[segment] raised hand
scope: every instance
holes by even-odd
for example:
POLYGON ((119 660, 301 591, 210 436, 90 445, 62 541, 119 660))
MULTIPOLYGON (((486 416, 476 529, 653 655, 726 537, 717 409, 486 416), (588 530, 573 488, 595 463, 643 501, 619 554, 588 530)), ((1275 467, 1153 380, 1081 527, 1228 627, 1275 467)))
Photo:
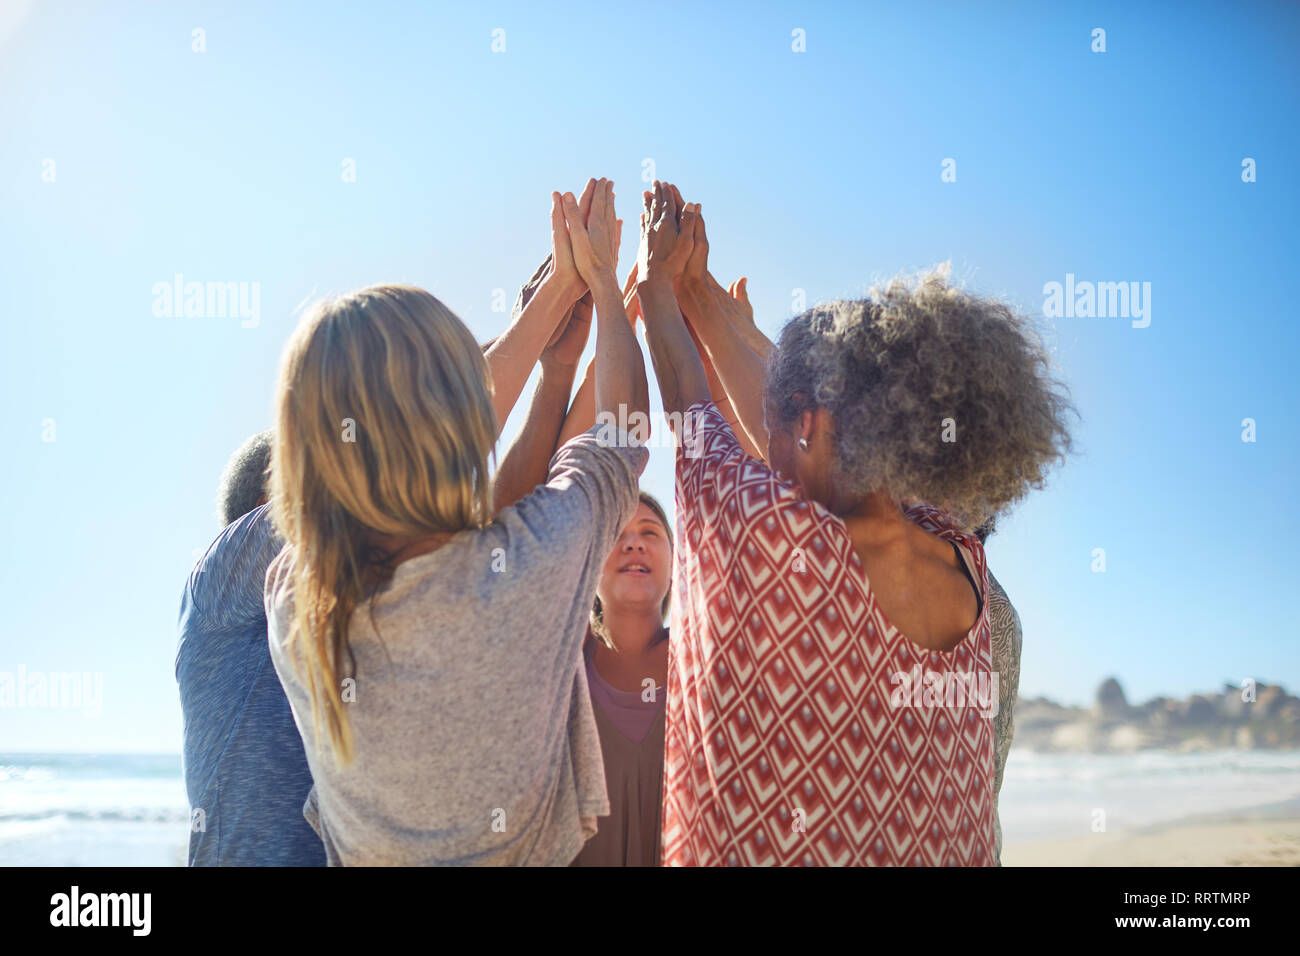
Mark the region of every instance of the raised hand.
POLYGON ((594 288, 598 283, 611 280, 616 284, 615 274, 620 226, 615 214, 612 182, 606 179, 587 183, 591 194, 589 210, 584 217, 580 202, 570 192, 563 196, 563 209, 571 240, 575 267, 588 287, 594 288))
POLYGON ((682 273, 675 282, 675 289, 689 323, 701 317, 705 310, 714 309, 722 314, 730 325, 761 358, 767 360, 775 346, 758 328, 754 320, 754 311, 747 294, 747 278, 737 279, 729 288, 721 286, 708 269, 709 243, 700 205, 696 204, 693 219, 693 240, 691 253, 682 273))
POLYGON ((691 253, 688 258, 681 277, 681 282, 697 284, 702 288, 712 279, 708 272, 708 259, 709 247, 705 225, 700 204, 695 204, 695 211, 691 253))
POLYGON ((754 312, 747 293, 747 277, 742 277, 733 283, 727 291, 727 296, 731 301, 732 305, 729 309, 729 316, 745 326, 754 326, 754 312))
POLYGON ((547 255, 534 273, 520 289, 511 312, 510 320, 512 323, 518 320, 520 316, 540 287, 552 275, 554 263, 554 251, 547 255))
MULTIPOLYGON (((575 301, 582 296, 587 289, 587 284, 582 278, 576 266, 570 233, 566 221, 562 198, 558 192, 552 192, 551 226, 552 238, 551 268, 549 274, 543 274, 541 278, 555 281, 562 298, 575 301)), ((530 283, 534 283, 538 278, 536 273, 530 283)), ((589 181, 588 191, 593 187, 589 181)), ((584 200, 588 192, 584 191, 584 200)), ((526 299, 522 304, 526 306, 526 299)))
POLYGON ((699 207, 688 203, 678 206, 678 193, 672 185, 655 181, 653 192, 647 191, 644 195, 644 212, 638 262, 639 283, 665 281, 672 282, 681 275, 691 254, 695 219, 699 207))

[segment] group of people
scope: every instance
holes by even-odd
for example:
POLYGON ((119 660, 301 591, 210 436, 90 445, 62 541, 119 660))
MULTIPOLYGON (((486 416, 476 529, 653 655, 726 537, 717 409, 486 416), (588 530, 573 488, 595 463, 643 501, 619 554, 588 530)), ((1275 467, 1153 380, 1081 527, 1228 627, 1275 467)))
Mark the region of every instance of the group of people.
POLYGON ((236 452, 221 483, 222 532, 193 570, 183 595, 176 669, 184 715, 191 865, 997 865, 1001 844, 995 801, 1007 752, 1020 652, 1020 622, 988 568, 982 543, 996 516, 1023 496, 1069 448, 1068 401, 1027 321, 1004 303, 955 289, 942 269, 876 286, 865 299, 822 304, 788 321, 774 344, 755 325, 744 279, 725 287, 711 276, 702 208, 665 182, 643 193, 638 259, 620 284, 614 185, 603 178, 552 199, 550 254, 522 289, 507 328, 483 346, 441 301, 418 287, 377 285, 315 305, 295 329, 280 366, 274 427, 236 452), (638 481, 648 457, 649 387, 634 325, 640 321, 674 440, 676 528, 638 481), (500 432, 537 364, 539 379, 517 438, 491 469, 500 432), (593 323, 596 355, 573 389, 593 323))

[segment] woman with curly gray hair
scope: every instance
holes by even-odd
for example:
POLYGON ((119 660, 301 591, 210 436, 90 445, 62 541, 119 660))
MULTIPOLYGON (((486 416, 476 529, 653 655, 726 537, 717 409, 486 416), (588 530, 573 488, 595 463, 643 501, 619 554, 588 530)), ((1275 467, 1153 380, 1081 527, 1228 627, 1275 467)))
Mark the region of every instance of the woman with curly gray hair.
POLYGON ((1067 401, 1027 323, 1004 305, 951 288, 942 271, 888 283, 863 300, 818 306, 788 323, 765 366, 754 337, 728 319, 730 308, 691 265, 700 222, 698 205, 682 204, 674 188, 659 183, 646 201, 638 289, 652 359, 670 421, 679 416, 676 580, 690 583, 675 604, 669 660, 663 835, 666 864, 820 864, 993 865, 995 858, 993 717, 998 698, 991 658, 987 567, 974 526, 1043 483, 1046 470, 1068 450, 1067 401), (767 462, 749 457, 710 399, 704 368, 678 306, 680 298, 742 426, 767 462))

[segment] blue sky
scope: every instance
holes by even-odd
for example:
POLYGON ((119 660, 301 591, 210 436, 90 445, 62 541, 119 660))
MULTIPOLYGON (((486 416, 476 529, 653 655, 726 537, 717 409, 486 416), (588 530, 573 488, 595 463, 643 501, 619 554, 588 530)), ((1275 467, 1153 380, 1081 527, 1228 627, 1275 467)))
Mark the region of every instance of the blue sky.
MULTIPOLYGON (((269 426, 274 370, 299 306, 314 296, 392 279, 429 287, 486 339, 502 327, 493 290, 513 294, 546 251, 550 190, 579 189, 589 175, 614 178, 622 216, 633 223, 645 160, 704 207, 719 279, 748 275, 760 326, 774 336, 801 289, 809 302, 859 293, 871 280, 949 260, 960 281, 1042 316, 1044 283, 1066 279, 1151 282, 1151 326, 1137 330, 1124 318, 1042 318, 1054 356, 1082 414, 1076 457, 1004 521, 989 554, 1025 625, 1021 693, 1084 703, 1104 676, 1119 675, 1132 698, 1185 694, 1248 677, 1300 687, 1295 594, 1296 340, 1294 305, 1299 10, 1288 4, 951 4, 531 5, 11 4, 0 17, 0 253, 5 278, 3 436, 0 671, 103 672, 103 712, 0 708, 0 750, 179 750, 180 714, 172 671, 180 590, 196 555, 216 535, 214 492, 224 461, 246 435, 269 426), (261 319, 156 317, 152 287, 180 273, 189 281, 259 283, 261 319), (1242 158, 1256 160, 1257 182, 1242 183, 1242 158), (1091 52, 1095 27, 1106 29, 1106 53, 1091 52), (1257 441, 1242 442, 1242 419, 1256 420, 1257 441), (1106 549, 1106 572, 1092 572, 1093 548, 1106 549), (956 182, 940 181, 944 159, 956 160, 956 182), (805 30, 807 52, 792 51, 792 30, 805 30), (193 29, 205 30, 206 51, 193 52, 193 29), (355 160, 356 182, 343 182, 343 160, 355 160)), ((671 452, 655 450, 643 485, 671 502, 671 452)), ((623 265, 634 256, 634 229, 626 230, 623 265)))

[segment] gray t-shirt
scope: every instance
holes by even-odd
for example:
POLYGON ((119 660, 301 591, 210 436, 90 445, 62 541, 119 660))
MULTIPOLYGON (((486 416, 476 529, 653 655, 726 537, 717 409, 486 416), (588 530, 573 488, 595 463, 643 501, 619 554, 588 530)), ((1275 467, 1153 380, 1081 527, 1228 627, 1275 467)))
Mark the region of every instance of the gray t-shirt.
POLYGON ((487 528, 459 533, 440 548, 399 564, 389 585, 352 615, 348 637, 355 659, 355 702, 345 703, 354 741, 354 762, 342 768, 335 763, 327 734, 315 735, 309 693, 285 644, 292 608, 288 571, 294 554, 288 548, 267 573, 266 601, 272 659, 289 699, 315 782, 303 812, 323 838, 330 865, 568 865, 596 830, 596 817, 609 814, 600 747, 580 652, 603 560, 638 503, 638 479, 649 453, 619 432, 616 444, 602 448, 596 427, 563 446, 552 459, 547 483, 505 510, 487 528))

